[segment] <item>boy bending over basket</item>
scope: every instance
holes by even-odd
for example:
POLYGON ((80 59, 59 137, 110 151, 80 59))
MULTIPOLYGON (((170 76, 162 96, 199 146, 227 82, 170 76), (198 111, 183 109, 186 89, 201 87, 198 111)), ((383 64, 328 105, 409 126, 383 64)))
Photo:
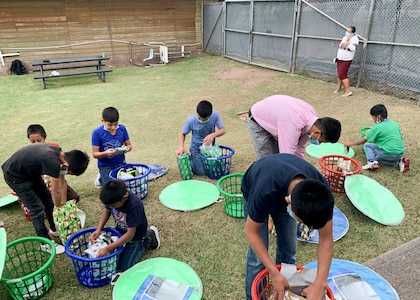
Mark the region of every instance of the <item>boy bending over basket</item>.
POLYGON ((253 280, 259 272, 266 268, 272 279, 274 291, 274 299, 283 299, 285 290, 290 289, 288 281, 276 268, 276 264, 284 263, 295 264, 295 257, 297 245, 297 222, 301 222, 313 229, 318 229, 319 237, 318 252, 318 268, 316 277, 313 284, 303 290, 301 295, 306 296, 308 300, 319 300, 324 299, 327 285, 327 280, 333 252, 332 219, 334 204, 334 199, 329 186, 320 172, 308 162, 292 154, 274 154, 260 159, 250 166, 244 175, 241 188, 244 200, 245 232, 249 245, 246 260, 246 280, 245 284, 247 299, 251 300, 251 289, 253 280), (270 214, 277 230, 276 255, 275 264, 268 254, 268 230, 267 223, 270 214))
POLYGON ((91 243, 95 243, 111 214, 116 222, 116 229, 123 235, 117 241, 110 244, 100 250, 96 257, 100 257, 108 255, 121 246, 125 244, 124 250, 120 253, 117 267, 117 271, 124 271, 137 263, 145 251, 149 249, 153 250, 160 247, 160 241, 158 229, 154 226, 148 227, 148 223, 143 204, 140 198, 128 190, 124 182, 120 180, 110 180, 103 185, 100 194, 100 199, 105 206, 105 208, 100 218, 97 229, 91 234, 90 239, 91 243))
MULTIPOLYGON (((32 143, 46 143, 55 146, 59 146, 57 143, 53 142, 46 142, 46 139, 47 135, 45 130, 44 127, 38 124, 32 124, 28 126, 27 131, 27 137, 31 144, 32 143)), ((67 183, 67 201, 72 200, 74 199, 76 203, 78 203, 80 199, 80 197, 67 183)))
MULTIPOLYGON (((78 176, 84 173, 89 163, 89 158, 87 154, 79 150, 74 150, 67 152, 63 152, 60 147, 53 146, 45 143, 35 143, 26 146, 16 151, 2 166, 5 181, 14 191, 29 210, 32 223, 38 236, 49 239, 48 231, 44 221, 44 214, 46 215, 51 231, 55 233, 56 229, 53 218, 53 213, 54 205, 58 207, 64 205, 67 200, 67 185, 64 175, 68 174, 78 176), (45 184, 42 175, 48 175, 50 179, 50 190, 45 184)), ((64 246, 55 244, 56 249, 58 254, 64 253, 64 246)))

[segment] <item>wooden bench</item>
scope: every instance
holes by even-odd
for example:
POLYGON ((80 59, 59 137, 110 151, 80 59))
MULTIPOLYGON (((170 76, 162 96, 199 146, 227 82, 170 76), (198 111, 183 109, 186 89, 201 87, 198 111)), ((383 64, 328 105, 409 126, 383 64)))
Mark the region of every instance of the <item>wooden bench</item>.
POLYGON ((55 78, 81 75, 96 74, 101 81, 105 82, 105 74, 112 71, 112 69, 104 69, 101 67, 106 66, 101 62, 104 60, 109 60, 109 56, 89 56, 85 57, 81 57, 65 58, 58 59, 40 60, 32 61, 32 67, 39 67, 39 69, 34 69, 33 72, 40 72, 40 75, 34 77, 34 79, 41 79, 43 83, 43 88, 46 89, 46 79, 51 78, 55 78), (92 70, 83 70, 71 72, 66 72, 54 74, 46 74, 47 71, 65 70, 78 69, 82 68, 86 69, 89 68, 95 68, 92 70))

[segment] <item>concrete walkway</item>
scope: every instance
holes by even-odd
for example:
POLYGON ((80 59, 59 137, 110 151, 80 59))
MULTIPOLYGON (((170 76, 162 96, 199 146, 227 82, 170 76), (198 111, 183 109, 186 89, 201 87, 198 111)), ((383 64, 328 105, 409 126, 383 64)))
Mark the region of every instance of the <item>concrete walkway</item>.
POLYGON ((407 300, 420 299, 420 237, 413 240, 364 263, 365 266, 373 270, 387 280, 390 284, 397 292, 401 300, 407 300))

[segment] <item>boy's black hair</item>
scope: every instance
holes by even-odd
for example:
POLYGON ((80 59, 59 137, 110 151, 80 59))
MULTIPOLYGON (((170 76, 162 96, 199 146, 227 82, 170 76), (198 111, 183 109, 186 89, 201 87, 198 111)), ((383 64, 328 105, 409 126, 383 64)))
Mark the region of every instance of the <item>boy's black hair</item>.
POLYGON ((118 122, 119 118, 119 113, 117 109, 113 107, 108 107, 104 109, 102 113, 102 118, 105 122, 109 122, 113 123, 118 122))
POLYGON ((44 138, 46 138, 46 132, 42 125, 36 124, 32 124, 28 126, 27 131, 27 137, 28 139, 30 135, 34 134, 38 134, 44 138))
POLYGON ((100 193, 100 199, 104 205, 110 205, 122 200, 127 191, 127 189, 126 185, 123 181, 116 179, 114 180, 110 180, 105 183, 102 187, 100 193))
POLYGON ((340 137, 341 133, 341 122, 333 118, 328 117, 318 118, 314 125, 320 129, 321 131, 321 136, 324 141, 334 143, 338 141, 340 137))
POLYGON ((388 118, 387 117, 387 111, 386 107, 382 104, 378 104, 374 106, 373 106, 370 111, 370 115, 375 117, 380 116, 384 119, 388 118))
POLYGON ((291 194, 291 204, 292 210, 300 219, 305 225, 314 229, 322 228, 328 221, 332 219, 334 204, 334 197, 329 187, 323 182, 313 179, 304 179, 295 185, 291 194))
POLYGON ((212 113, 212 105, 209 101, 205 100, 202 100, 202 101, 198 103, 197 108, 197 112, 200 117, 205 118, 209 117, 212 113))
POLYGON ((350 26, 349 28, 350 28, 353 34, 354 32, 355 34, 356 30, 355 26, 350 26))
POLYGON ((89 157, 86 153, 79 150, 72 150, 64 153, 64 159, 68 162, 69 166, 68 167, 68 171, 71 171, 74 175, 78 176, 84 173, 89 163, 89 157))

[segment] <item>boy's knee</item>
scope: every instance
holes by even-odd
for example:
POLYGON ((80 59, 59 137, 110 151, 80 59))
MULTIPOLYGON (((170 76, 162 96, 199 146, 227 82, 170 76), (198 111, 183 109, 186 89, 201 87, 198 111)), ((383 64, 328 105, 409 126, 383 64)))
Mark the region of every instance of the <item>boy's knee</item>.
POLYGON ((204 165, 201 160, 199 162, 195 161, 191 161, 191 166, 192 172, 196 175, 200 176, 204 176, 205 174, 205 170, 204 165))
POLYGON ((202 170, 193 170, 195 169, 192 170, 194 174, 198 176, 203 176, 207 174, 205 172, 204 169, 202 170))

